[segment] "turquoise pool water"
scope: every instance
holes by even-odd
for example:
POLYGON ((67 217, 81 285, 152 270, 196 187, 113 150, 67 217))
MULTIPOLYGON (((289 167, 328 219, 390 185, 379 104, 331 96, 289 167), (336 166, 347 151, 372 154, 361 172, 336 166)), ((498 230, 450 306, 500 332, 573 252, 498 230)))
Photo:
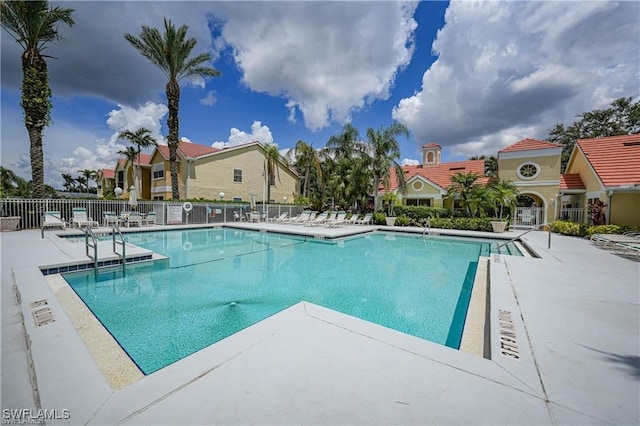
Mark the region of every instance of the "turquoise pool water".
POLYGON ((101 272, 96 280, 92 272, 64 274, 65 279, 145 374, 149 374, 293 305, 304 300, 431 341, 455 348, 459 346, 479 255, 489 255, 490 243, 480 241, 444 239, 392 233, 377 233, 335 241, 322 241, 304 237, 222 228, 140 233, 126 235, 127 241, 170 257, 170 263, 159 262, 129 267, 125 276, 119 271, 101 272))

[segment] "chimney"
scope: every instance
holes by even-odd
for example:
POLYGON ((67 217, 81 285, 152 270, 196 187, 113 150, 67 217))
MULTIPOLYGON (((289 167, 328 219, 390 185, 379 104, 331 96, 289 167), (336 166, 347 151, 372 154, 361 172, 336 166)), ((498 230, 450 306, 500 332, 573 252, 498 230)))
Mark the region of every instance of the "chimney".
POLYGON ((441 160, 441 147, 437 143, 431 142, 422 146, 423 154, 423 168, 438 166, 441 160))

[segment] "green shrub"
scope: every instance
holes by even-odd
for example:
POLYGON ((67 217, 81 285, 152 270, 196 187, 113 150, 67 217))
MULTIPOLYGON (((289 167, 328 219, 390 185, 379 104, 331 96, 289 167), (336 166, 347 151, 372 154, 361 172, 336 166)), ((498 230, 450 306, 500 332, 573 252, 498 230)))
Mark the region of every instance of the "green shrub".
POLYGON ((415 206, 394 206, 394 215, 399 216, 404 215, 411 219, 418 221, 422 219, 426 220, 428 217, 437 218, 451 217, 451 211, 445 208, 439 207, 415 206))
POLYGON ((556 221, 551 224, 551 231, 553 232, 571 236, 579 236, 581 237, 587 235, 587 230, 584 225, 572 222, 562 221, 556 221))
POLYGON ((621 234, 622 230, 620 226, 611 224, 609 225, 600 225, 588 226, 587 231, 588 235, 591 236, 594 234, 621 234))
POLYGON ((395 226, 410 226, 411 220, 408 216, 404 215, 401 215, 397 217, 395 222, 395 226))
POLYGON ((372 217, 373 223, 377 225, 384 225, 386 224, 385 215, 384 213, 379 212, 375 212, 372 217))
POLYGON ((481 231, 492 231, 491 220, 490 218, 457 218, 433 218, 431 221, 431 226, 435 228, 468 230, 481 231))

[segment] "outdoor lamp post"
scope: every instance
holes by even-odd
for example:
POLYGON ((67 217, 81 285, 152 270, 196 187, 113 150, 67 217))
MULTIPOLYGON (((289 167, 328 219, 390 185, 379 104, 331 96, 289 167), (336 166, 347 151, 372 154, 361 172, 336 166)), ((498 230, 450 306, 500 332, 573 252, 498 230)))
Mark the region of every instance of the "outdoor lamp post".
POLYGON ((222 202, 223 198, 224 200, 225 194, 224 192, 220 192, 219 195, 220 198, 222 202))
POLYGON ((122 188, 118 187, 117 186, 114 190, 114 195, 115 193, 116 198, 119 198, 123 191, 122 188))
POLYGON ((283 203, 286 204, 287 202, 287 198, 285 195, 283 198, 283 203))

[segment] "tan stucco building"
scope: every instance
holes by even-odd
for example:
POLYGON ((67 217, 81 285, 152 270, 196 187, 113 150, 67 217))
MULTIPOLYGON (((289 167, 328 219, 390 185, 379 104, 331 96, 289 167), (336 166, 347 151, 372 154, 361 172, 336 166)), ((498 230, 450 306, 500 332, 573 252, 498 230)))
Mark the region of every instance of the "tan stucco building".
MULTIPOLYGON (((265 148, 260 142, 253 142, 228 148, 220 149, 181 141, 178 148, 179 189, 181 198, 186 199, 220 199, 220 193, 224 193, 224 200, 250 201, 253 193, 257 202, 265 201, 270 191, 270 202, 282 202, 285 196, 291 203, 298 192, 298 174, 281 158, 277 165, 277 171, 268 188, 265 170, 265 148)), ((160 145, 154 149, 150 159, 151 198, 157 200, 172 199, 169 154, 168 146, 160 145)))

